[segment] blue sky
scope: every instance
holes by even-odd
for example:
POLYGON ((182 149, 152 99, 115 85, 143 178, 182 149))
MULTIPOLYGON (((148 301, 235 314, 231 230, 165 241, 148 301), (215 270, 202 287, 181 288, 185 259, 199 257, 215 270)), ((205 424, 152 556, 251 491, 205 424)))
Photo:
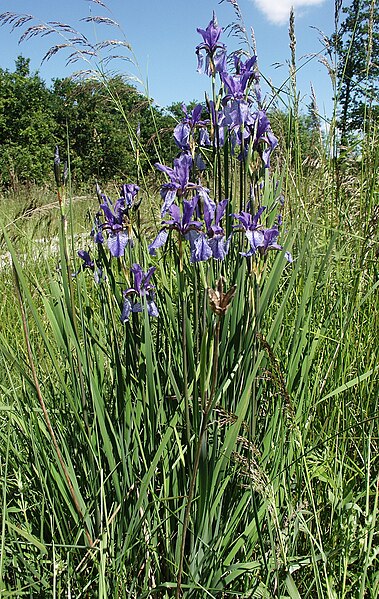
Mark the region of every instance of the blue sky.
MULTIPOLYGON (((0 12, 30 13, 41 21, 59 21, 69 24, 87 35, 91 41, 109 38, 125 39, 131 44, 138 63, 138 69, 130 63, 117 61, 114 66, 118 71, 140 77, 148 88, 149 94, 160 106, 166 106, 175 101, 203 100, 205 91, 209 91, 209 82, 207 77, 196 72, 197 63, 194 48, 203 40, 195 28, 206 28, 214 9, 220 25, 225 27, 233 21, 235 16, 230 2, 225 1, 220 4, 217 0, 104 0, 111 12, 107 12, 93 0, 65 0, 59 3, 48 0, 0 0, 0 12), (111 17, 121 25, 122 31, 103 25, 91 25, 79 20, 92 14, 111 17)), ((304 110, 310 101, 310 83, 314 85, 320 114, 330 115, 332 111, 332 88, 326 67, 316 57, 309 60, 310 56, 322 52, 318 29, 329 35, 334 31, 334 0, 240 0, 239 4, 248 30, 253 27, 255 34, 260 71, 278 87, 286 80, 288 73, 289 48, 288 43, 288 16, 291 3, 295 6, 295 22, 298 62, 301 67, 298 73, 298 85, 304 110)), ((45 81, 70 75, 74 70, 86 68, 84 62, 65 67, 67 52, 58 53, 42 66, 41 61, 48 48, 62 40, 49 36, 45 38, 35 37, 19 45, 18 40, 22 30, 11 31, 8 25, 0 29, 0 67, 13 70, 16 57, 21 53, 31 59, 31 67, 33 71, 37 70, 45 81)), ((224 32, 223 39, 229 50, 238 48, 238 41, 224 32)))

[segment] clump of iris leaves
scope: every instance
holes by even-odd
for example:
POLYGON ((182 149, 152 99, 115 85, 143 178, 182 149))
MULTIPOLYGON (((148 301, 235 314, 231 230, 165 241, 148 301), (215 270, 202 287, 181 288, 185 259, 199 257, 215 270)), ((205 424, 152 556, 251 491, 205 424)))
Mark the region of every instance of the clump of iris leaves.
MULTIPOLYGON (((257 57, 243 58, 240 53, 233 56, 233 73, 227 71, 227 48, 220 40, 222 29, 213 18, 206 29, 197 29, 204 41, 196 48, 198 59, 198 71, 204 73, 220 84, 220 93, 205 105, 197 104, 190 113, 183 104, 183 120, 174 128, 174 140, 180 151, 172 167, 157 163, 155 167, 167 177, 161 188, 163 203, 161 209, 162 225, 157 235, 147 248, 151 257, 164 252, 170 236, 176 237, 179 249, 179 261, 183 262, 183 252, 189 252, 191 264, 215 260, 224 261, 234 241, 241 247, 240 232, 244 235, 247 247, 238 253, 242 257, 263 261, 269 251, 284 249, 278 243, 282 218, 283 197, 278 193, 269 207, 262 205, 263 189, 268 180, 261 174, 260 161, 264 170, 270 168, 270 155, 278 144, 262 104, 257 57), (240 198, 240 212, 233 212, 233 201, 224 195, 230 191, 220 182, 216 200, 202 181, 208 165, 213 165, 217 156, 225 151, 240 162, 245 171, 256 170, 247 174, 246 179, 251 192, 240 198), (254 165, 254 155, 258 155, 258 163, 254 165), (271 214, 276 210, 275 223, 271 214), (272 226, 265 225, 269 219, 272 226)), ((138 209, 140 203, 138 199, 139 185, 128 183, 121 187, 121 197, 114 202, 98 189, 100 207, 92 233, 95 243, 105 244, 114 258, 123 258, 127 247, 131 249, 129 256, 133 254, 134 239, 131 222, 131 213, 138 209)), ((142 312, 141 298, 145 298, 149 316, 158 316, 151 279, 156 267, 151 267, 146 274, 138 263, 130 267, 134 285, 124 292, 125 299, 121 317, 123 322, 128 320, 131 312, 142 312)), ((101 260, 94 262, 88 252, 81 250, 79 254, 83 261, 83 268, 94 270, 97 276, 102 269, 101 260)), ((287 250, 284 257, 292 263, 292 255, 287 250)))

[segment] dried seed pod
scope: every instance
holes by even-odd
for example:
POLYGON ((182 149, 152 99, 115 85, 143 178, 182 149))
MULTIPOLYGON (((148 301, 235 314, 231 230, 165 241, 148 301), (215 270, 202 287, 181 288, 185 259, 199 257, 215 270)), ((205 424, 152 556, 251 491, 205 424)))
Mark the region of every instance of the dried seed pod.
POLYGON ((218 316, 224 316, 230 304, 234 297, 236 290, 236 285, 231 286, 226 293, 223 292, 223 288, 225 283, 224 277, 220 277, 216 285, 216 289, 208 288, 208 296, 210 304, 211 310, 218 316))

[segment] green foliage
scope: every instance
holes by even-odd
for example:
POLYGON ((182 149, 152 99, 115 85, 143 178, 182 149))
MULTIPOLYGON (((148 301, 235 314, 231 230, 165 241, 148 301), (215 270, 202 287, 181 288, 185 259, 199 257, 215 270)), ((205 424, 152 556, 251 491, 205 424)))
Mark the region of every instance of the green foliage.
POLYGON ((55 81, 52 93, 55 119, 57 124, 56 135, 64 146, 67 134, 70 144, 71 166, 75 180, 88 182, 96 180, 104 182, 114 180, 136 180, 139 174, 138 169, 147 170, 151 164, 157 161, 160 155, 168 159, 176 152, 168 132, 173 122, 172 118, 166 117, 133 87, 125 83, 119 75, 103 82, 91 80, 74 81, 69 79, 55 81), (140 160, 136 163, 136 154, 139 150, 140 160), (137 133, 138 126, 140 132, 138 138, 137 133))
POLYGON ((343 7, 342 11, 345 17, 337 31, 330 41, 337 55, 337 78, 339 86, 337 100, 340 108, 339 117, 339 123, 342 145, 346 144, 348 133, 362 131, 370 116, 377 120, 379 114, 378 101, 377 101, 379 89, 378 79, 379 75, 379 8, 370 0, 354 0, 347 6, 343 7))
POLYGON ((38 74, 31 75, 29 71, 29 61, 20 57, 16 63, 16 71, 12 73, 0 69, 0 143, 1 147, 0 162, 0 185, 16 187, 18 183, 27 181, 41 183, 49 178, 51 170, 51 159, 54 147, 54 120, 49 92, 38 74))
POLYGON ((117 179, 134 180, 143 173, 147 172, 152 164, 158 160, 171 160, 177 151, 170 134, 174 121, 173 117, 154 107, 152 102, 118 76, 103 81, 89 80, 55 79, 52 89, 48 89, 38 74, 29 74, 29 60, 20 56, 16 63, 16 72, 0 71, 0 142, 2 149, 0 160, 0 186, 16 188, 19 183, 30 182, 42 183, 50 181, 52 159, 55 145, 66 148, 69 140, 69 148, 73 181, 92 185, 96 179, 103 183, 117 179), (141 132, 137 136, 137 127, 141 132), (137 152, 140 158, 136 162, 137 152))
MULTIPOLYGON (((184 597, 260 596, 270 598, 277 592, 288 597, 374 597, 379 585, 374 561, 377 554, 377 447, 378 349, 376 335, 379 315, 376 296, 378 285, 370 203, 378 181, 369 169, 360 181, 347 178, 344 184, 344 206, 335 204, 332 168, 324 173, 320 167, 300 183, 286 177, 284 193, 292 198, 293 223, 290 232, 296 260, 292 268, 284 270, 281 255, 267 265, 259 298, 262 340, 255 346, 254 278, 234 254, 224 272, 238 290, 221 325, 216 402, 203 447, 192 506, 185 565, 184 597), (354 230, 344 210, 355 214, 354 230)), ((157 260, 156 286, 161 314, 158 323, 136 313, 128 326, 119 322, 127 260, 108 264, 108 279, 96 286, 90 272, 80 274, 72 283, 76 309, 72 311, 63 247, 60 256, 61 271, 56 271, 56 257, 40 260, 24 271, 10 245, 21 290, 34 363, 41 390, 84 517, 76 511, 44 421, 24 346, 21 322, 12 300, 2 306, 1 319, 8 324, 1 336, 2 403, 1 407, 2 521, 0 585, 5 596, 11 592, 50 597, 51 593, 108 597, 172 597, 175 587, 189 466, 193 458, 202 414, 201 402, 212 380, 212 358, 215 354, 214 317, 205 299, 206 286, 213 284, 212 273, 185 262, 182 278, 174 254, 157 260), (191 421, 189 441, 186 430, 186 416, 182 318, 187 348, 187 384, 191 421), (87 529, 95 544, 90 550, 84 538, 87 529)), ((1 286, 4 297, 15 298, 9 269, 1 269, 1 286)), ((16 253, 25 261, 25 252, 35 255, 36 242, 29 249, 19 239, 16 253)), ((378 145, 373 143, 370 159, 374 161, 378 145)), ((149 259, 140 247, 142 261, 149 259)))

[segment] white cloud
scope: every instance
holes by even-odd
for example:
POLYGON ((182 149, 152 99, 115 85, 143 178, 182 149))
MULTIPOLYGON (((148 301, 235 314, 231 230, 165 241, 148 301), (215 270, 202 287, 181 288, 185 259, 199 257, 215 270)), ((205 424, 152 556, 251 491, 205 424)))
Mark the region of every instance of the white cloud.
POLYGON ((270 22, 280 25, 288 23, 292 5, 295 11, 295 17, 298 13, 296 9, 304 7, 321 5, 325 0, 254 0, 257 7, 263 12, 270 22))

